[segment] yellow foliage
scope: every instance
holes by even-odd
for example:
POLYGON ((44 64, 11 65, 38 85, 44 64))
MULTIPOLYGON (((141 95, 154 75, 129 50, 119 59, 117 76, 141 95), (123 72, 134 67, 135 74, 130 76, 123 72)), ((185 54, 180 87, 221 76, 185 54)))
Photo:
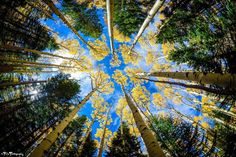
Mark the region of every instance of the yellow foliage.
POLYGON ((95 8, 102 9, 106 7, 106 3, 105 0, 88 0, 90 1, 84 0, 76 0, 77 3, 81 4, 85 2, 88 2, 88 8, 97 7, 95 8))
POLYGON ((97 60, 99 61, 104 59, 109 53, 109 49, 107 45, 106 46, 106 41, 101 40, 97 39, 96 40, 92 42, 90 41, 87 43, 89 44, 95 49, 91 49, 90 47, 90 52, 92 57, 97 60))
POLYGON ((113 31, 114 39, 115 39, 120 42, 129 42, 131 39, 127 36, 126 36, 120 32, 119 31, 116 27, 113 27, 113 31))
POLYGON ((113 93, 114 89, 114 85, 112 81, 110 81, 110 76, 104 72, 102 71, 94 71, 96 72, 91 72, 90 75, 93 81, 93 87, 100 91, 101 92, 105 94, 109 94, 113 93))
POLYGON ((140 68, 133 68, 127 67, 126 66, 125 71, 129 77, 131 82, 135 84, 140 84, 144 82, 144 80, 136 78, 138 73, 143 73, 143 70, 140 68))
POLYGON ((122 54, 123 59, 125 64, 131 63, 132 64, 136 65, 138 64, 141 57, 140 55, 133 51, 130 53, 129 54, 130 48, 126 45, 124 44, 119 47, 121 48, 119 48, 122 54))
POLYGON ((149 65, 153 64, 155 60, 155 56, 154 56, 153 52, 149 52, 151 51, 147 52, 146 59, 146 64, 149 65))
POLYGON ((174 44, 168 43, 163 43, 162 46, 162 51, 164 55, 168 55, 169 52, 173 50, 174 50, 174 44))
POLYGON ((144 104, 147 105, 150 103, 150 93, 146 88, 145 86, 142 86, 139 84, 135 86, 132 90, 132 95, 134 99, 137 103, 141 103, 142 106, 144 104))
POLYGON ((113 80, 114 78, 118 84, 122 85, 126 85, 127 81, 127 77, 124 75, 123 74, 121 70, 115 70, 114 74, 112 76, 113 80))
POLYGON ((163 96, 159 93, 154 93, 152 94, 153 98, 153 103, 157 106, 165 107, 167 105, 165 104, 166 102, 163 98, 163 96))
POLYGON ((159 18, 160 20, 164 20, 166 18, 164 14, 159 14, 159 18))
POLYGON ((204 119, 203 118, 202 116, 195 116, 193 119, 195 123, 196 121, 196 123, 204 119))
POLYGON ((116 112, 118 115, 122 115, 120 114, 123 113, 124 108, 127 106, 127 102, 125 98, 124 97, 120 97, 120 99, 118 101, 116 108, 116 112))
POLYGON ((203 124, 201 124, 203 128, 208 129, 210 127, 208 123, 204 122, 201 123, 203 124))
POLYGON ((204 96, 202 98, 202 102, 203 104, 208 103, 209 99, 208 97, 204 96))

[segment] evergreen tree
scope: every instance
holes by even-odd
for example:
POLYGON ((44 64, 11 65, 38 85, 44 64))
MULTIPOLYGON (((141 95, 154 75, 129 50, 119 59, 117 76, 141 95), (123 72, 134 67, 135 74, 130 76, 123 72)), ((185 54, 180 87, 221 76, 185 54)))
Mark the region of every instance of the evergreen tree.
POLYGON ((156 134, 156 135, 158 139, 161 143, 161 147, 167 151, 172 156, 180 157, 182 156, 186 156, 197 157, 206 154, 210 155, 214 154, 215 148, 215 140, 210 147, 209 142, 205 136, 198 128, 199 127, 193 127, 192 124, 183 121, 178 119, 173 119, 169 117, 153 117, 152 121, 152 125, 151 127, 156 134))
POLYGON ((144 21, 146 17, 146 12, 142 12, 142 10, 140 6, 140 3, 136 0, 130 0, 132 1, 124 0, 122 1, 116 0, 114 2, 114 24, 117 25, 117 29, 124 34, 124 35, 129 36, 134 33, 137 33, 139 29, 144 21))
POLYGON ((136 136, 130 134, 129 129, 127 125, 127 124, 124 123, 122 124, 123 134, 121 132, 121 128, 120 126, 117 132, 117 133, 112 140, 112 144, 113 145, 109 146, 109 150, 107 151, 105 156, 108 157, 142 157, 146 155, 143 155, 140 148, 140 144, 138 141, 137 137, 134 137, 136 136))
POLYGON ((91 157, 95 155, 96 151, 97 147, 96 149, 96 144, 92 138, 91 132, 86 140, 86 142, 84 146, 81 155, 82 153, 82 157, 91 157))
POLYGON ((62 11, 66 14, 70 16, 74 21, 74 26, 76 30, 81 31, 84 35, 94 37, 92 38, 97 38, 102 34, 102 30, 103 28, 100 22, 97 14, 97 10, 94 8, 88 8, 88 4, 90 3, 85 1, 80 3, 75 1, 76 0, 63 0, 62 7, 63 5, 62 11))
POLYGON ((235 3, 229 0, 223 1, 218 1, 214 0, 208 1, 195 0, 185 1, 180 1, 176 0, 162 11, 166 19, 163 22, 157 35, 157 42, 162 43, 170 43, 175 44, 175 49, 170 52, 169 57, 170 59, 179 63, 186 63, 192 67, 196 70, 204 72, 210 72, 225 73, 223 72, 235 73, 236 66, 235 62, 236 58, 235 51, 235 34, 236 26, 235 28, 236 21, 234 17, 236 8, 235 3))
POLYGON ((31 148, 32 145, 45 133, 59 121, 65 117, 69 111, 73 101, 71 101, 75 95, 79 93, 81 87, 73 80, 69 79, 69 75, 59 74, 53 78, 48 81, 45 85, 41 84, 37 87, 34 88, 38 90, 38 94, 33 97, 29 94, 22 92, 19 100, 7 103, 3 103, 2 106, 4 110, 1 110, 1 116, 0 125, 5 127, 1 127, 0 131, 3 136, 0 139, 1 151, 12 151, 13 149, 17 152, 27 153, 31 148), (67 89, 71 89, 73 93, 66 93, 67 89))

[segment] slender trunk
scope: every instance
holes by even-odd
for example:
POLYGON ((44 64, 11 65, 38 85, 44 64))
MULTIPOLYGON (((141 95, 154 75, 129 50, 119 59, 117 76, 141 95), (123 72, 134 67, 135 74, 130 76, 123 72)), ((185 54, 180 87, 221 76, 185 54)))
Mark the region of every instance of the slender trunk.
POLYGON ((32 81, 20 82, 15 82, 1 83, 0 85, 0 89, 10 87, 10 86, 13 87, 20 85, 25 85, 37 83, 44 83, 48 81, 46 80, 40 80, 36 81, 32 81))
POLYGON ((152 130, 149 130, 138 110, 134 103, 131 99, 126 92, 124 88, 124 86, 122 86, 122 89, 125 95, 126 100, 132 112, 134 119, 143 139, 149 155, 151 157, 164 157, 165 155, 160 146, 156 138, 151 131, 152 130))
POLYGON ((161 7, 164 4, 165 0, 157 0, 152 8, 148 14, 148 15, 142 25, 140 29, 139 30, 138 34, 136 36, 132 45, 130 49, 130 50, 129 54, 130 53, 139 39, 144 31, 147 27, 154 17, 155 15, 161 7))
POLYGON ((79 147, 78 148, 77 152, 78 156, 79 157, 80 157, 84 146, 86 142, 87 137, 88 138, 91 131, 93 125, 95 121, 95 117, 96 117, 95 115, 91 122, 86 131, 85 135, 82 139, 82 141, 79 147))
POLYGON ((109 36, 110 40, 110 48, 113 55, 115 56, 114 48, 114 44, 113 31, 113 18, 114 0, 106 0, 107 15, 108 29, 109 36))
POLYGON ((100 144, 98 155, 98 157, 102 157, 103 149, 105 141, 105 137, 107 126, 107 125, 109 118, 108 118, 110 113, 111 107, 109 107, 109 109, 107 113, 106 118, 105 124, 103 130, 103 134, 101 139, 100 144))
POLYGON ((85 44, 90 48, 96 51, 93 47, 86 42, 85 39, 82 38, 82 36, 80 36, 76 29, 68 22, 63 14, 59 11, 51 0, 43 0, 56 15, 66 24, 69 29, 71 29, 72 32, 77 35, 78 38, 85 44))
POLYGON ((75 130, 73 131, 69 134, 64 142, 58 147, 57 146, 57 150, 54 154, 53 157, 57 157, 60 152, 64 146, 70 142, 72 138, 75 134, 75 130))
POLYGON ((143 78, 138 78, 141 79, 147 80, 152 82, 163 83, 173 85, 175 85, 187 88, 198 89, 203 90, 207 92, 212 93, 219 95, 232 95, 233 93, 233 91, 223 90, 214 89, 207 87, 206 87, 202 85, 187 84, 178 82, 164 81, 155 80, 151 79, 143 78))
MULTIPOLYGON (((120 118, 120 122, 121 134, 123 146, 125 147, 125 143, 123 135, 123 109, 125 108, 122 108, 120 118)), ((122 149, 122 151, 123 151, 123 150, 122 149)))
POLYGON ((53 19, 52 15, 48 12, 50 11, 44 10, 46 9, 41 6, 38 6, 36 3, 38 2, 30 2, 26 1, 30 7, 31 6, 33 8, 37 8, 39 10, 48 18, 53 19))
MULTIPOLYGON (((36 94, 28 94, 30 95, 25 95, 12 99, 11 99, 7 101, 1 102, 0 105, 1 108, 3 107, 4 108, 4 106, 7 107, 6 105, 8 105, 10 103, 14 103, 18 101, 19 100, 23 100, 32 96, 36 94)), ((4 110, 4 109, 0 109, 2 110, 0 111, 4 110)))
POLYGON ((69 115, 62 120, 49 135, 47 135, 35 150, 31 153, 29 157, 42 157, 44 154, 51 146, 56 140, 58 137, 68 125, 73 119, 82 106, 85 104, 96 90, 94 89, 72 110, 69 115))
POLYGON ((2 45, 0 48, 2 49, 9 50, 17 52, 21 51, 33 53, 35 54, 48 56, 53 57, 60 58, 71 61, 77 61, 76 59, 62 56, 54 54, 43 52, 36 50, 25 48, 18 47, 9 45, 2 45))
POLYGON ((42 63, 34 62, 26 61, 15 59, 0 57, 0 61, 15 63, 17 63, 15 66, 15 64, 12 66, 29 67, 33 67, 31 66, 38 67, 43 67, 41 68, 49 67, 64 68, 77 68, 79 67, 70 66, 62 65, 52 64, 42 63), (20 63, 22 64, 19 64, 20 63))
POLYGON ((147 73, 147 76, 161 77, 168 78, 184 80, 192 81, 197 82, 201 84, 217 85, 222 87, 234 90, 236 89, 236 74, 232 74, 226 73, 227 74, 213 73, 206 73, 206 74, 199 72, 154 72, 152 73, 147 73))

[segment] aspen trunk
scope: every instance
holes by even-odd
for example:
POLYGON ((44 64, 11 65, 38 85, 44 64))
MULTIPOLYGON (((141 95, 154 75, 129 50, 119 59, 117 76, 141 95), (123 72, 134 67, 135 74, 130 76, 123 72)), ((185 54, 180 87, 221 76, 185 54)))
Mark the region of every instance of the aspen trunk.
POLYGON ((51 146, 56 140, 58 137, 68 125, 73 119, 82 106, 86 103, 95 91, 95 89, 94 89, 71 111, 69 115, 62 120, 49 135, 45 138, 43 140, 35 150, 31 153, 29 157, 42 157, 44 154, 51 146))
POLYGON ((107 15, 108 29, 109 36, 110 40, 110 48, 113 55, 115 55, 114 49, 114 45, 113 30, 113 14, 114 4, 114 0, 106 0, 107 15))
POLYGON ((106 118, 105 124, 103 130, 103 134, 101 139, 100 144, 98 155, 98 157, 102 157, 103 149, 105 141, 105 137, 107 125, 109 118, 108 118, 110 113, 111 107, 110 107, 107 113, 106 118))
POLYGON ((155 72, 151 73, 147 73, 148 76, 160 77, 176 79, 192 81, 197 82, 201 84, 217 85, 222 87, 232 89, 236 89, 236 74, 232 74, 226 73, 228 74, 213 73, 209 73, 205 74, 200 72, 155 72))
POLYGON ((41 80, 37 81, 33 81, 19 82, 12 82, 4 83, 0 84, 0 89, 8 87, 13 86, 13 87, 19 85, 25 85, 37 83, 44 83, 48 81, 46 80, 41 80))
POLYGON ((93 47, 86 42, 85 39, 82 38, 82 36, 80 36, 76 29, 68 22, 63 14, 59 11, 51 0, 43 0, 56 15, 66 24, 69 29, 71 29, 72 32, 77 35, 78 38, 85 44, 90 48, 96 51, 93 47))
POLYGON ((163 81, 155 80, 144 78, 138 78, 141 79, 147 80, 153 82, 168 84, 171 85, 175 85, 187 88, 198 89, 203 90, 210 93, 226 95, 232 95, 232 91, 224 90, 223 91, 221 90, 214 89, 200 85, 188 84, 183 83, 179 82, 163 81))
POLYGON ((22 51, 33 53, 35 54, 48 56, 53 57, 60 58, 71 61, 77 61, 76 59, 62 56, 54 54, 43 52, 36 50, 25 48, 18 47, 9 45, 4 45, 0 47, 1 48, 6 50, 17 51, 17 52, 22 51))
POLYGON ((93 118, 89 126, 86 131, 85 135, 82 139, 82 141, 78 149, 77 154, 78 152, 78 157, 80 157, 84 146, 86 142, 86 140, 89 136, 90 132, 95 121, 95 118, 93 118))
POLYGON ((66 139, 59 147, 58 149, 57 147, 57 151, 54 153, 53 157, 57 157, 64 146, 65 146, 71 142, 73 136, 75 136, 75 130, 71 132, 69 136, 68 135, 66 139))
POLYGON ((143 139, 149 155, 151 157, 164 157, 165 155, 158 142, 156 138, 151 131, 147 126, 142 118, 142 117, 139 112, 137 108, 134 104, 134 103, 131 99, 126 92, 124 88, 124 86, 122 86, 122 89, 125 95, 126 100, 131 110, 136 124, 143 139))
POLYGON ((148 14, 148 15, 142 25, 140 29, 139 30, 138 34, 136 36, 132 45, 129 53, 130 53, 139 39, 144 31, 147 27, 154 17, 155 15, 161 7, 165 1, 166 0, 157 0, 152 8, 148 14))
POLYGON ((15 67, 19 66, 22 67, 40 67, 45 68, 46 66, 46 68, 50 67, 63 68, 69 68, 73 69, 74 68, 79 68, 77 67, 72 66, 60 65, 54 64, 40 63, 36 62, 26 61, 15 59, 0 57, 0 61, 8 62, 13 63, 18 63, 13 65, 15 67), (19 64, 20 63, 22 64, 19 64))

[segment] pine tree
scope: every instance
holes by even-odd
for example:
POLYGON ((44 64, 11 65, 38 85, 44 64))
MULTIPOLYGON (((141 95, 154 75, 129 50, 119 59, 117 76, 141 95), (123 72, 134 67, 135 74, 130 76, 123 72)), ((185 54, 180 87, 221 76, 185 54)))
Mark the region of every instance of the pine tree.
POLYGON ((86 140, 86 141, 81 154, 82 154, 82 157, 90 157, 94 156, 94 155, 96 152, 96 144, 94 140, 93 141, 92 137, 91 133, 90 133, 87 139, 86 140))
POLYGON ((133 156, 138 157, 143 157, 146 155, 143 155, 140 148, 140 144, 136 136, 130 134, 129 129, 126 123, 123 123, 122 125, 123 133, 122 135, 121 129, 121 125, 119 128, 116 135, 112 140, 112 145, 110 146, 108 151, 106 151, 106 157, 129 157, 133 156))

